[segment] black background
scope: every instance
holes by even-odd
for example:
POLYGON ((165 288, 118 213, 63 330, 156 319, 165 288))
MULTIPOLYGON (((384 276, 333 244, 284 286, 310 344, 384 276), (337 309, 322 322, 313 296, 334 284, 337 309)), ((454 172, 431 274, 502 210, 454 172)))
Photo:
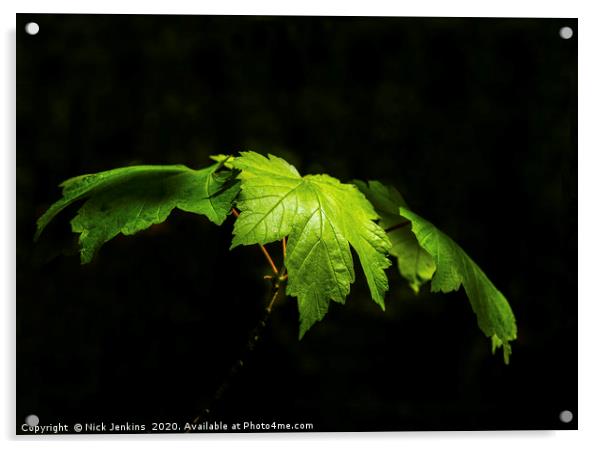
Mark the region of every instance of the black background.
POLYGON ((393 268, 388 271, 391 286, 385 314, 370 300, 364 276, 360 273, 345 307, 332 303, 328 315, 299 342, 295 299, 280 299, 261 344, 209 419, 313 423, 316 431, 576 428, 577 421, 563 425, 557 415, 567 408, 577 417, 577 116, 577 21, 573 19, 496 19, 17 15, 17 426, 32 412, 44 423, 100 421, 190 421, 206 404, 242 350, 259 317, 268 286, 261 277, 269 271, 256 246, 228 251, 233 217, 218 229, 204 218, 175 211, 167 222, 132 237, 119 237, 108 243, 90 265, 80 267, 69 222, 75 207, 64 212, 35 245, 32 239, 36 220, 59 195, 58 182, 75 175, 139 163, 183 163, 195 168, 208 165, 208 155, 247 149, 284 156, 303 173, 325 172, 341 179, 378 179, 396 186, 414 209, 458 241, 509 299, 517 318, 519 332, 508 367, 499 353, 492 357, 489 342, 480 331, 464 293, 414 295, 393 268), (26 35, 23 26, 32 19, 41 26, 38 36, 26 35), (557 33, 562 26, 572 26, 576 36, 564 41, 557 33))

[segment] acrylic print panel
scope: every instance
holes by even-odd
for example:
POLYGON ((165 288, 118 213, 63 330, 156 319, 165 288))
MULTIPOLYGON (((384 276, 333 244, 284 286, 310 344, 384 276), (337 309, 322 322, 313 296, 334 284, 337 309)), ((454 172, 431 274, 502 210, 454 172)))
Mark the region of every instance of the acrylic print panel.
POLYGON ((576 129, 577 20, 537 19, 64 15, 22 14, 17 17, 17 433, 77 433, 252 432, 577 429, 576 129), (62 194, 57 185, 68 178, 122 167, 119 171, 69 182, 64 189, 68 200, 34 243, 35 223, 62 194), (387 190, 336 184, 375 179, 401 193, 407 205, 387 190), (492 343, 506 339, 513 350, 506 365, 501 349, 492 355, 492 343), (512 335, 506 301, 516 318, 516 339, 512 335), (212 166, 210 155, 231 155, 212 166), (395 255, 390 240, 402 247, 395 255), (436 225, 432 229, 413 213, 436 225), (269 313, 264 311, 278 291, 269 313), (277 268, 275 275, 264 250, 277 268))

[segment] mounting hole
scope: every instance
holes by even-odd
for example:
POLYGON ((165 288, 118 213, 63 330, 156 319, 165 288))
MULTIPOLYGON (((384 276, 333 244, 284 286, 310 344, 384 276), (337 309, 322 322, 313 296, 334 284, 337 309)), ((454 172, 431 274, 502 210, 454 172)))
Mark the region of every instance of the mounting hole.
POLYGON ((559 31, 559 34, 562 39, 569 39, 573 36, 573 32, 572 28, 568 27, 564 26, 566 27, 562 27, 559 31))
POLYGON ((25 419, 25 423, 29 426, 33 427, 38 425, 40 420, 38 416, 34 414, 30 414, 32 415, 28 415, 25 419))
POLYGON ((38 24, 34 22, 30 22, 25 25, 25 29, 26 33, 30 35, 34 35, 38 34, 40 28, 38 24))
POLYGON ((559 418, 563 423, 570 423, 573 419, 573 414, 572 412, 568 410, 565 410, 560 413, 559 418))

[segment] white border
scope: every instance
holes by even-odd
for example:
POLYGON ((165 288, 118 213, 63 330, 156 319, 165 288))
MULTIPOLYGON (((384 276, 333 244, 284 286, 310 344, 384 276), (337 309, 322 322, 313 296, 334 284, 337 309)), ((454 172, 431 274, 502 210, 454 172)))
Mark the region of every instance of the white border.
POLYGON ((1 248, 2 325, 0 384, 3 388, 0 415, 1 433, 9 446, 59 445, 101 447, 107 445, 122 447, 140 444, 146 447, 164 447, 167 441, 207 446, 240 445, 262 448, 282 445, 307 448, 309 444, 321 447, 411 447, 482 448, 494 449, 519 444, 543 444, 548 448, 585 447, 601 447, 602 412, 600 356, 601 352, 602 288, 598 285, 600 261, 602 222, 600 218, 602 163, 600 165, 602 116, 598 111, 602 104, 600 84, 602 82, 600 32, 602 25, 593 0, 551 1, 508 0, 504 1, 392 1, 310 0, 292 3, 260 0, 246 1, 131 1, 115 0, 93 1, 7 1, 1 3, 2 39, 0 134, 4 142, 0 159, 2 191, 1 248), (65 437, 40 439, 14 437, 15 323, 15 83, 15 12, 79 13, 218 14, 447 16, 456 17, 579 17, 579 23, 579 213, 579 431, 547 432, 496 432, 386 433, 255 435, 214 435, 65 437))

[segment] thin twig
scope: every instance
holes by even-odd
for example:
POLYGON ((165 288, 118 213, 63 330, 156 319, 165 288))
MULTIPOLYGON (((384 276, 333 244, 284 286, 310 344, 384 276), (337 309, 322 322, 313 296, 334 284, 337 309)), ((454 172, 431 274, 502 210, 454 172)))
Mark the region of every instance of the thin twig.
POLYGON ((259 246, 271 267, 273 272, 277 275, 278 274, 278 270, 275 265, 270 255, 267 250, 264 246, 260 244, 259 246))
MULTIPOLYGON (((287 269, 283 266, 276 276, 271 278, 271 288, 269 294, 269 300, 263 314, 262 318, 252 331, 247 342, 243 355, 231 366, 230 370, 225 379, 216 390, 207 408, 193 419, 192 423, 197 424, 203 416, 207 419, 224 394, 229 388, 232 381, 240 370, 245 364, 263 335, 263 331, 267 324, 274 304, 279 296, 282 286, 286 279, 285 271, 287 269)), ((186 432, 190 432, 189 428, 186 432)))
POLYGON ((286 258, 287 244, 286 237, 283 237, 282 241, 283 257, 286 258))
MULTIPOLYGON (((266 308, 266 310, 267 314, 271 313, 272 308, 279 294, 280 290, 279 287, 274 293, 266 308)), ((281 281, 276 281, 279 282, 281 281)))

